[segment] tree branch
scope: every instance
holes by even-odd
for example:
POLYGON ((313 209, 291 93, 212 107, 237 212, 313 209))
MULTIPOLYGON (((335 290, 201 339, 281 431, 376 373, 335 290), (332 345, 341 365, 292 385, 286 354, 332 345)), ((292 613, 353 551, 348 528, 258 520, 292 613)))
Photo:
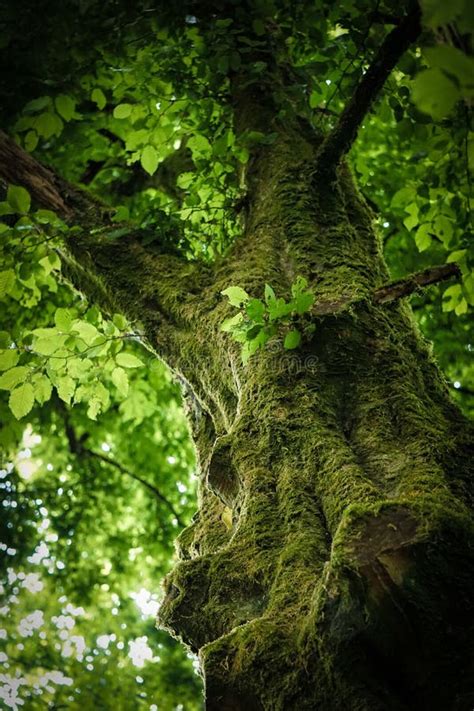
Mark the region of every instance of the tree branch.
MULTIPOLYGON (((126 314, 130 320, 140 320, 154 337, 153 344, 164 356, 169 357, 172 346, 171 333, 183 318, 186 296, 192 289, 198 294, 200 286, 198 282, 203 272, 172 251, 171 247, 155 242, 147 249, 142 243, 143 236, 149 239, 150 234, 132 225, 113 223, 111 219, 112 211, 86 192, 71 184, 33 158, 4 133, 0 130, 0 179, 5 182, 23 186, 27 189, 35 203, 53 211, 68 224, 82 227, 81 231, 65 237, 68 258, 64 260, 64 270, 66 275, 78 289, 84 292, 88 298, 109 312, 117 311, 126 314)), ((168 244, 173 244, 172 235, 168 244)))
POLYGON ((459 266, 455 263, 451 263, 438 266, 431 267, 420 272, 415 273, 404 279, 396 281, 379 288, 374 292, 373 299, 376 303, 387 303, 409 295, 419 288, 450 279, 454 277, 458 278, 462 275, 459 266))
POLYGON ((106 209, 97 201, 86 193, 67 182, 50 169, 44 166, 19 146, 0 129, 0 177, 4 182, 19 185, 26 188, 35 202, 45 208, 53 211, 68 224, 78 224, 82 226, 96 226, 104 224, 106 215, 110 213, 110 209, 106 209))
POLYGON ((57 397, 56 402, 56 408, 61 413, 70 452, 79 458, 83 455, 91 456, 115 468, 123 474, 133 479, 141 484, 146 488, 159 500, 164 503, 176 519, 179 525, 184 527, 184 523, 171 502, 159 489, 138 475, 132 472, 115 460, 99 452, 96 452, 84 446, 84 442, 87 440, 88 434, 78 437, 70 418, 69 412, 61 400, 57 397))
POLYGON ((358 130, 363 120, 391 72, 403 54, 419 35, 421 31, 421 13, 417 4, 397 25, 385 38, 370 66, 363 75, 351 98, 343 110, 334 129, 329 133, 322 143, 317 155, 318 167, 323 172, 335 169, 343 156, 349 151, 357 135, 358 130))
POLYGON ((473 397, 474 397, 474 389, 462 386, 458 387, 454 386, 454 384, 451 384, 451 386, 455 392, 459 393, 463 395, 467 395, 473 397))
MULTIPOLYGON (((371 301, 380 304, 386 304, 404 297, 408 296, 420 288, 453 278, 458 278, 462 275, 459 266, 453 263, 431 267, 425 270, 413 274, 403 279, 392 282, 376 289, 372 294, 371 301)), ((316 302, 310 312, 315 316, 322 316, 336 313, 345 307, 354 304, 358 302, 349 297, 330 301, 316 302)))
POLYGON ((115 468, 123 474, 142 484, 147 489, 160 501, 168 508, 175 518, 180 526, 184 527, 185 524, 168 498, 156 487, 138 475, 132 472, 115 460, 101 453, 86 448, 82 448, 82 453, 95 458, 115 468))

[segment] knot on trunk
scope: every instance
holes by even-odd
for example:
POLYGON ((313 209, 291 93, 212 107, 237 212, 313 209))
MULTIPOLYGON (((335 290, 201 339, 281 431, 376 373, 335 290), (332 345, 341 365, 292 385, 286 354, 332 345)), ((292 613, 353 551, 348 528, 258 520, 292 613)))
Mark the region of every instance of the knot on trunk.
POLYGON ((233 461, 231 445, 231 440, 229 436, 222 436, 217 439, 210 457, 207 468, 206 483, 210 490, 218 496, 226 506, 233 508, 240 489, 238 473, 234 465, 233 461))

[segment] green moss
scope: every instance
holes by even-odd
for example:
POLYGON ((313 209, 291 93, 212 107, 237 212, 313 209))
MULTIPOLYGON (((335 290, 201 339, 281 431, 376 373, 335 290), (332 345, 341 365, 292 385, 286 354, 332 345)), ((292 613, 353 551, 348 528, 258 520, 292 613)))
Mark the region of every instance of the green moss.
MULTIPOLYGON (((450 401, 441 376, 405 305, 373 305, 369 294, 388 278, 370 215, 345 166, 332 183, 319 183, 313 160, 318 142, 280 127, 276 142, 262 149, 249 172, 249 211, 244 234, 227 255, 211 267, 184 263, 171 255, 146 253, 132 235, 118 243, 99 243, 90 257, 98 267, 100 284, 114 305, 142 324, 152 346, 167 359, 184 385, 201 478, 198 513, 192 525, 181 534, 177 546, 179 561, 167 581, 160 622, 201 655, 209 695, 226 698, 237 708, 374 711, 455 707, 457 693, 467 697, 470 672, 469 644, 472 637, 472 518, 469 507, 473 473, 468 453, 468 427, 450 401), (318 301, 337 304, 333 312, 316 320, 315 336, 290 355, 272 341, 243 368, 238 348, 219 329, 230 310, 219 292, 231 285, 243 286, 251 296, 259 296, 266 281, 285 294, 299 273, 308 279, 318 301)), ((87 242, 76 248, 89 254, 87 242)))

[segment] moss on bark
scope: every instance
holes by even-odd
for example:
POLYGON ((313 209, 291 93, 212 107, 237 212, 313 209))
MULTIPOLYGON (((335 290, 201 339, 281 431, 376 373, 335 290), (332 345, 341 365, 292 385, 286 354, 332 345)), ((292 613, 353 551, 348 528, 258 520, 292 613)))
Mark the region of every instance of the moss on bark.
POLYGON ((245 234, 229 256, 215 268, 213 283, 189 310, 191 338, 183 337, 181 359, 195 394, 213 425, 196 437, 202 478, 199 514, 191 527, 180 536, 180 561, 166 583, 168 592, 160 613, 161 623, 199 652, 204 671, 208 709, 265 709, 378 710, 470 708, 474 699, 471 637, 474 612, 469 592, 474 578, 472 498, 472 471, 468 462, 469 427, 453 404, 428 347, 415 326, 408 306, 398 303, 384 305, 372 303, 368 295, 388 277, 369 211, 344 166, 332 185, 320 180, 313 162, 317 144, 290 130, 258 154, 249 177, 250 207, 245 234), (228 285, 239 284, 258 297, 266 281, 283 293, 299 273, 308 279, 319 301, 348 299, 348 307, 318 319, 315 336, 290 357, 275 341, 242 368, 235 348, 218 329, 228 310, 217 294, 228 285), (229 529, 222 514, 231 505, 233 522, 229 529))

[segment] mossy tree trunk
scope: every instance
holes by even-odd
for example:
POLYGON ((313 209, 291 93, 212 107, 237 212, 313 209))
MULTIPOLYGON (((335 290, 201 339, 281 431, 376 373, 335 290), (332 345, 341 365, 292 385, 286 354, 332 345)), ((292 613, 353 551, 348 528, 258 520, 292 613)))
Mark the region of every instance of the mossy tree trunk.
POLYGON ((408 306, 402 303, 374 304, 369 295, 388 278, 369 212, 344 166, 329 183, 314 171, 314 145, 300 134, 282 131, 276 143, 254 162, 246 232, 229 259, 216 269, 213 282, 190 309, 193 324, 178 367, 192 385, 190 398, 198 401, 193 425, 201 472, 200 508, 194 523, 178 538, 180 562, 167 580, 167 595, 159 619, 200 655, 205 677, 208 709, 381 709, 468 709, 472 705, 473 539, 467 424, 450 400, 447 387, 415 325, 408 306), (228 314, 218 292, 234 283, 259 296, 266 281, 285 294, 298 273, 310 280, 319 304, 351 303, 317 319, 316 335, 291 356, 279 344, 251 358, 246 368, 218 326, 228 314))
POLYGON ((231 81, 237 131, 272 128, 276 140, 255 150, 245 176, 248 193, 244 232, 228 255, 212 266, 194 265, 175 256, 145 249, 134 232, 115 242, 107 237, 107 212, 26 155, 16 146, 0 135, 1 177, 29 188, 33 198, 85 229, 71 240, 65 262, 70 279, 107 310, 119 310, 143 324, 149 342, 182 380, 200 471, 199 512, 178 539, 179 562, 168 578, 159 621, 199 654, 205 679, 207 709, 216 711, 314 709, 325 711, 468 710, 474 706, 474 602, 471 589, 474 578, 473 471, 469 451, 470 427, 450 400, 446 384, 414 323, 407 303, 373 297, 389 278, 370 213, 343 160, 375 93, 410 40, 402 23, 391 34, 331 135, 319 136, 303 118, 283 116, 273 104, 273 85, 291 81, 272 66, 260 86, 247 84, 245 70, 231 81), (316 297, 315 335, 290 356, 277 338, 242 367, 239 350, 219 328, 230 310, 219 292, 233 284, 260 298, 266 282, 283 296, 298 275, 306 277, 316 297), (88 229, 99 224, 105 227, 102 238, 88 229))

